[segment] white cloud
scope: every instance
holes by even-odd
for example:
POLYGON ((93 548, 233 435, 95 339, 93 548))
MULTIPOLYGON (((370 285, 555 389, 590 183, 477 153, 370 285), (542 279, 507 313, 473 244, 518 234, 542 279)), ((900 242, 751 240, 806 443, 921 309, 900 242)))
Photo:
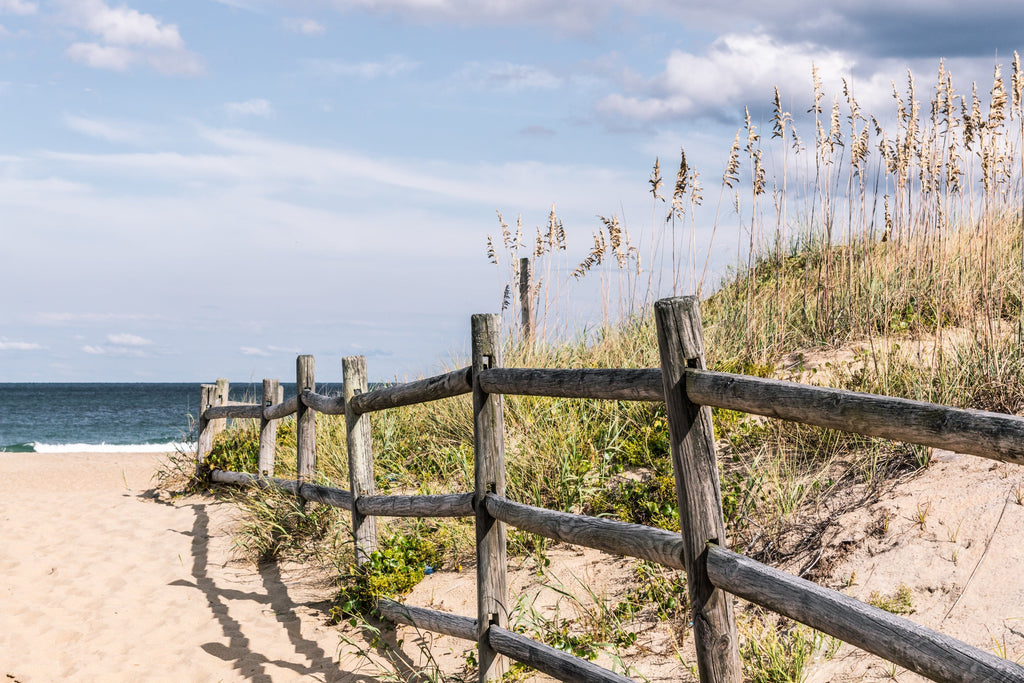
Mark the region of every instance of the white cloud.
POLYGON ((122 357, 126 356, 130 357, 141 358, 147 357, 147 354, 137 347, 85 345, 80 348, 84 352, 91 355, 102 355, 122 357))
POLYGON ((530 65, 502 62, 493 64, 469 63, 459 73, 457 77, 477 87, 508 92, 519 92, 525 90, 553 90, 563 85, 563 80, 545 69, 530 65))
POLYGON ((383 61, 350 62, 338 60, 313 60, 309 62, 316 70, 337 76, 345 76, 369 79, 384 77, 393 77, 413 70, 418 66, 418 62, 411 61, 400 55, 392 55, 383 61))
POLYGON ((137 58, 136 54, 132 51, 122 47, 106 46, 95 43, 77 42, 68 47, 66 51, 67 56, 74 61, 93 68, 121 71, 125 71, 137 58))
POLYGON ((668 58, 663 72, 641 86, 642 93, 635 95, 613 94, 604 98, 598 106, 601 111, 640 121, 653 121, 718 114, 737 110, 750 102, 769 102, 774 84, 783 91, 802 92, 808 90, 812 62, 818 67, 823 81, 836 83, 841 76, 851 73, 857 63, 850 56, 807 44, 784 44, 767 35, 755 34, 726 34, 714 41, 705 54, 701 55, 673 50, 668 58))
POLYGON ((271 355, 269 352, 259 348, 253 347, 241 347, 240 352, 244 355, 264 357, 268 357, 271 355))
POLYGON ((176 25, 164 23, 152 15, 139 12, 124 5, 114 8, 109 6, 102 0, 76 0, 66 4, 76 24, 82 28, 100 37, 108 44, 123 46, 133 46, 179 50, 185 47, 176 25))
POLYGON ((24 0, 0 0, 0 12, 9 13, 21 16, 28 16, 36 13, 38 9, 37 3, 24 0))
POLYGON ((312 36, 323 35, 326 31, 326 27, 317 21, 308 18, 292 17, 283 19, 282 24, 285 29, 292 32, 304 35, 312 36))
POLYGON ((40 324, 65 324, 88 323, 107 322, 116 320, 125 321, 149 321, 163 319, 164 316, 156 314, 87 313, 58 312, 38 313, 33 318, 34 322, 40 324))
POLYGON ((32 342, 24 342, 0 340, 0 351, 24 351, 39 350, 43 348, 40 344, 32 342))
POLYGON ((255 98, 240 102, 231 102, 224 105, 225 111, 231 115, 238 116, 254 116, 266 118, 273 116, 273 110, 270 102, 265 99, 255 98))
POLYGON ((92 137, 112 142, 125 143, 140 143, 144 141, 146 136, 142 129, 136 125, 126 121, 108 121, 67 114, 63 118, 63 122, 66 127, 76 132, 92 137))
POLYGON ((122 346, 145 346, 154 344, 151 340, 129 333, 121 333, 117 334, 107 334, 107 342, 122 346))
POLYGON ((199 57, 187 49, 176 24, 167 23, 150 14, 143 13, 123 5, 113 8, 103 0, 62 0, 62 16, 65 22, 98 38, 94 41, 76 41, 65 51, 69 58, 90 67, 118 71, 124 71, 137 64, 146 65, 162 73, 189 76, 203 73, 203 65, 199 57))

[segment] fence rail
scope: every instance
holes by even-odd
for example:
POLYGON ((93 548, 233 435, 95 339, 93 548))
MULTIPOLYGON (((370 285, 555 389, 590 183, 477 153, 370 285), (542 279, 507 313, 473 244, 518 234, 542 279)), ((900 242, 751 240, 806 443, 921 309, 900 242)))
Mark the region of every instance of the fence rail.
POLYGON ((503 369, 498 316, 472 316, 473 365, 435 377, 368 391, 364 358, 343 358, 345 397, 316 394, 311 356, 297 359, 297 395, 282 401, 276 380, 264 380, 263 404, 226 405, 227 384, 202 385, 196 473, 218 483, 278 488, 303 499, 351 511, 357 564, 365 561, 376 547, 375 517, 476 517, 478 612, 474 619, 381 599, 377 610, 388 620, 478 642, 481 681, 498 681, 503 670, 502 654, 565 681, 626 681, 622 676, 507 630, 505 525, 552 539, 655 562, 687 572, 700 681, 738 683, 742 680, 731 594, 790 617, 936 681, 1024 681, 1024 667, 839 593, 785 573, 723 548, 725 537, 710 407, 719 407, 871 436, 954 450, 1006 462, 1024 465, 1024 419, 1014 416, 706 370, 698 307, 694 297, 657 301, 655 311, 662 365, 661 369, 503 369), (666 403, 682 533, 538 508, 513 501, 504 496, 503 394, 666 403), (437 495, 376 495, 368 413, 473 393, 475 491, 437 495), (208 469, 203 465, 215 432, 227 417, 261 420, 260 475, 208 469), (346 415, 350 475, 349 490, 316 485, 313 433, 317 413, 346 415), (298 415, 297 481, 272 477, 275 422, 291 414, 298 415))

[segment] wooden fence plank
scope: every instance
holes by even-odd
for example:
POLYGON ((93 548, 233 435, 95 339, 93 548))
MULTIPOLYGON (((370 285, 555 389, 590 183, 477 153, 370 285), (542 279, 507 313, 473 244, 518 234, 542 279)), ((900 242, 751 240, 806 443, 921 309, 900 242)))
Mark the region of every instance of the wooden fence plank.
POLYGON ((250 419, 260 419, 263 413, 263 407, 257 404, 239 404, 212 406, 205 411, 205 417, 209 420, 222 420, 227 418, 250 419))
POLYGON ((1024 464, 1024 418, 984 411, 955 408, 917 401, 801 384, 797 383, 701 370, 686 372, 686 394, 696 403, 735 410, 872 436, 886 438, 956 451, 1016 464, 1024 464))
POLYGON ((377 602, 377 610, 385 618, 393 623, 404 624, 474 642, 477 638, 477 625, 475 619, 429 609, 411 606, 383 598, 377 602))
POLYGON ((212 405, 215 389, 215 385, 203 384, 200 388, 197 429, 196 464, 196 478, 202 481, 206 475, 205 468, 205 461, 212 448, 213 435, 210 420, 205 417, 206 412, 212 405))
POLYGON ((378 495, 360 496, 355 503, 359 512, 364 515, 403 517, 458 517, 474 515, 473 506, 473 493, 461 494, 417 495, 378 495))
POLYGON ((280 401, 272 406, 264 409, 264 417, 267 419, 280 419, 293 414, 297 412, 299 401, 297 396, 291 396, 286 400, 280 401))
MULTIPOLYGON (((507 623, 508 609, 506 566, 506 533, 504 524, 490 515, 484 497, 489 493, 504 497, 505 486, 503 396, 485 393, 478 381, 474 381, 473 392, 474 426, 474 471, 475 493, 474 497, 477 563, 477 606, 479 682, 484 683, 500 680, 506 667, 488 640, 488 629, 492 626, 503 626, 507 623)), ((501 317, 495 314, 471 316, 473 375, 476 379, 484 369, 502 366, 501 317)))
POLYGON ((250 473, 233 472, 216 469, 211 472, 210 480, 216 483, 255 486, 261 488, 275 487, 294 495, 299 495, 299 487, 296 481, 292 480, 276 478, 266 478, 250 473))
POLYGON ((692 402, 685 389, 686 368, 704 368, 704 349, 697 297, 661 299, 655 303, 655 314, 666 404, 683 542, 683 557, 686 568, 699 675, 702 683, 741 683, 743 676, 738 647, 738 636, 731 597, 710 583, 706 571, 706 546, 709 541, 724 545, 726 541, 714 439, 711 409, 692 402))
POLYGON ((506 498, 489 495, 484 499, 488 510, 493 517, 519 529, 555 540, 592 548, 615 554, 635 557, 678 569, 684 569, 683 556, 683 541, 678 533, 635 524, 543 509, 511 501, 506 498))
MULTIPOLYGON (((262 409, 260 415, 260 436, 257 471, 262 477, 273 477, 275 468, 277 421, 266 417, 262 409)), ((274 379, 262 379, 262 404, 264 408, 271 406, 276 402, 280 386, 279 380, 274 379)))
MULTIPOLYGON (((316 468, 315 461, 315 432, 316 426, 315 411, 297 399, 296 424, 297 462, 297 479, 300 483, 311 482, 315 479, 316 468)), ((305 390, 315 391, 314 364, 314 358, 310 355, 299 355, 296 362, 296 391, 298 396, 305 390)))
POLYGON ((367 392, 368 382, 365 356, 349 356, 343 358, 343 376, 346 412, 346 427, 350 488, 355 501, 352 513, 352 530, 355 547, 355 561, 357 565, 362 565, 377 548, 377 535, 375 518, 360 511, 358 503, 361 496, 375 494, 375 489, 370 416, 355 413, 350 404, 353 397, 367 392))
POLYGON ((603 668, 591 662, 533 640, 525 636, 497 626, 492 626, 489 630, 490 645, 498 652, 530 666, 561 681, 588 683, 632 683, 631 679, 603 668))
POLYGON ((521 257, 519 263, 519 292, 521 316, 520 320, 523 344, 532 344, 534 340, 535 328, 533 306, 532 265, 529 257, 521 257))
POLYGON ((472 392, 471 368, 467 367, 444 374, 412 382, 393 385, 358 395, 352 398, 352 408, 355 413, 360 414, 447 398, 472 392))
POLYGON ((712 582, 720 588, 840 639, 935 681, 968 683, 976 681, 1018 683, 1024 680, 1024 667, 850 597, 780 571, 712 544, 707 551, 707 572, 712 582))
MULTIPOLYGON (((225 378, 217 378, 211 402, 211 407, 223 407, 228 405, 230 382, 225 378)), ((211 431, 211 442, 226 426, 226 420, 219 419, 212 420, 209 427, 211 431)))
POLYGON ((662 401, 664 397, 661 369, 541 369, 497 368, 483 371, 480 377, 481 388, 490 393, 615 400, 646 401, 662 401))
POLYGON ((300 398, 303 404, 319 413, 334 415, 345 415, 345 400, 343 396, 337 396, 333 397, 306 390, 301 393, 300 398))

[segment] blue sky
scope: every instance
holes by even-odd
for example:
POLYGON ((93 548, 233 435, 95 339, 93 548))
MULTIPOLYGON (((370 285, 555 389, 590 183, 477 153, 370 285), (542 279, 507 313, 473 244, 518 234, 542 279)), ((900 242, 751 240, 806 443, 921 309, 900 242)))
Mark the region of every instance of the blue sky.
MULTIPOLYGON (((292 375, 295 353, 314 353, 323 379, 338 380, 342 355, 366 354, 373 379, 432 373, 447 359, 465 352, 470 313, 498 310, 504 279, 485 257, 485 236, 498 233, 497 209, 510 221, 521 213, 527 231, 543 225, 554 202, 571 241, 560 279, 586 250, 600 215, 617 215, 637 238, 656 224, 646 179, 657 155, 670 182, 682 145, 713 188, 747 104, 758 126, 766 127, 773 84, 794 113, 809 107, 812 60, 833 93, 847 75, 866 104, 883 101, 910 67, 927 79, 944 57, 962 88, 1011 56, 1024 13, 1016 3, 891 2, 765 3, 745 1, 717 4, 652 0, 487 1, 445 0, 179 0, 0 0, 0 141, 0 223, 4 247, 0 281, 0 381, 198 381, 226 375, 236 382, 292 375)), ((738 227, 713 244, 711 263, 717 272, 733 261, 738 227)), ((710 225, 694 225, 699 259, 709 247, 710 225)), ((592 290, 575 295, 583 310, 592 290)))

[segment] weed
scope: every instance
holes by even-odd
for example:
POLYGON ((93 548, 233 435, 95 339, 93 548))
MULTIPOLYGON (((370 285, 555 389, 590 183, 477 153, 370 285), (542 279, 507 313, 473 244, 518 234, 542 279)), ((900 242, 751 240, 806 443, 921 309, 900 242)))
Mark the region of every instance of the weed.
POLYGON ((897 615, 905 615, 914 613, 915 609, 913 605, 912 593, 909 587, 902 583, 895 592, 890 596, 883 595, 877 591, 872 592, 867 601, 871 605, 897 615))
MULTIPOLYGON (((811 663, 825 642, 824 634, 799 624, 784 621, 776 625, 768 622, 759 614, 742 623, 742 634, 745 638, 741 650, 745 679, 753 683, 800 683, 806 678, 811 663)), ((836 644, 830 643, 829 651, 834 653, 836 644)))

